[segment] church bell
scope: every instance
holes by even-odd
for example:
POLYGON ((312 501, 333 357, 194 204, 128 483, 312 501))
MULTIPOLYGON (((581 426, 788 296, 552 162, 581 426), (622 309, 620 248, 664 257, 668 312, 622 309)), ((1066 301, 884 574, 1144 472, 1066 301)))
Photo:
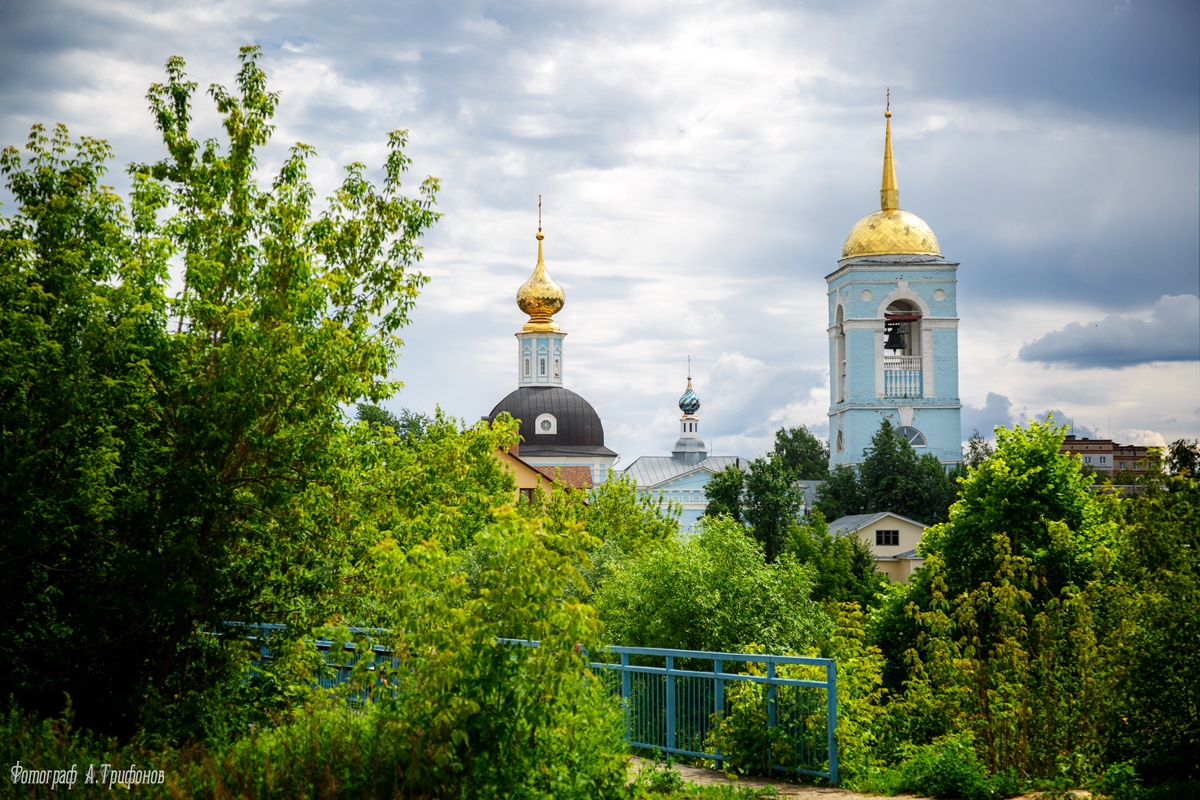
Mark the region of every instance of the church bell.
POLYGON ((897 351, 905 350, 904 322, 889 320, 885 324, 885 331, 886 337, 884 346, 886 350, 897 351))

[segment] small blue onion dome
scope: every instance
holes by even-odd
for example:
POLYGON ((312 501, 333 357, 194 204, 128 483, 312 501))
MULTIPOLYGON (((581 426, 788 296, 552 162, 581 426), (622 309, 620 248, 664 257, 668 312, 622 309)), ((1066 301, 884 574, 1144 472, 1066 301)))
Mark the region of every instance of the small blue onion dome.
POLYGON ((689 378, 687 388, 685 392, 679 400, 678 404, 680 409, 686 414, 692 415, 696 413, 700 407, 700 401, 692 388, 690 375, 689 378))

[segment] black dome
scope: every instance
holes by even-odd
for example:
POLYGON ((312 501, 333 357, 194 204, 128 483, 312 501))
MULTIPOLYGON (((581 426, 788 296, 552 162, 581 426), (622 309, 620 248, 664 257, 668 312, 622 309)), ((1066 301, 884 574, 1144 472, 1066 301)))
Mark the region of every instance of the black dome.
POLYGON ((486 419, 493 421, 501 412, 507 412, 514 418, 520 421, 519 432, 522 438, 520 454, 534 455, 555 452, 601 455, 617 455, 604 446, 604 433, 600 418, 590 403, 576 393, 561 387, 522 387, 511 393, 496 405, 486 419), (540 414, 552 414, 557 424, 557 431, 549 434, 535 431, 535 423, 540 414))

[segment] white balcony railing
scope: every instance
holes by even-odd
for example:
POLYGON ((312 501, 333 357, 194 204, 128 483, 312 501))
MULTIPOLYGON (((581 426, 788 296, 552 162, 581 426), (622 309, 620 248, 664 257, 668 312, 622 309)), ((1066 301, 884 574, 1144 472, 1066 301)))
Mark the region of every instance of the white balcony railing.
POLYGON ((884 393, 886 397, 909 398, 920 398, 923 394, 921 356, 893 356, 885 357, 884 368, 884 393))

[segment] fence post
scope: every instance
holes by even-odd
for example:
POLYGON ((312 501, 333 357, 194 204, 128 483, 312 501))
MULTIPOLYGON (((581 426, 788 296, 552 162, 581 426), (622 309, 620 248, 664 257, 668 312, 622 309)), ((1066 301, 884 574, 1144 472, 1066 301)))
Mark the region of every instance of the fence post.
POLYGON ((627 741, 631 741, 632 723, 632 702, 630 688, 629 657, 629 653, 621 653, 621 688, 622 704, 625 727, 625 737, 627 741))
POLYGON ((768 726, 767 746, 768 750, 768 776, 772 773, 774 768, 773 757, 773 732, 777 723, 775 672, 775 665, 773 659, 768 658, 766 664, 767 690, 768 726))
POLYGON ((666 712, 667 716, 666 725, 666 748, 669 753, 675 750, 675 692, 673 672, 674 668, 674 656, 666 656, 666 712))
MULTIPOLYGON (((714 659, 714 725, 719 725, 724 716, 724 681, 721 676, 723 672, 722 660, 718 659, 714 659)), ((721 749, 718 745, 715 749, 716 761, 722 764, 724 760, 721 754, 721 749)))
POLYGON ((827 728, 830 782, 830 786, 836 786, 838 782, 838 758, 836 732, 837 722, 837 685, 836 662, 832 661, 826 665, 827 679, 827 696, 828 700, 827 721, 827 728))

